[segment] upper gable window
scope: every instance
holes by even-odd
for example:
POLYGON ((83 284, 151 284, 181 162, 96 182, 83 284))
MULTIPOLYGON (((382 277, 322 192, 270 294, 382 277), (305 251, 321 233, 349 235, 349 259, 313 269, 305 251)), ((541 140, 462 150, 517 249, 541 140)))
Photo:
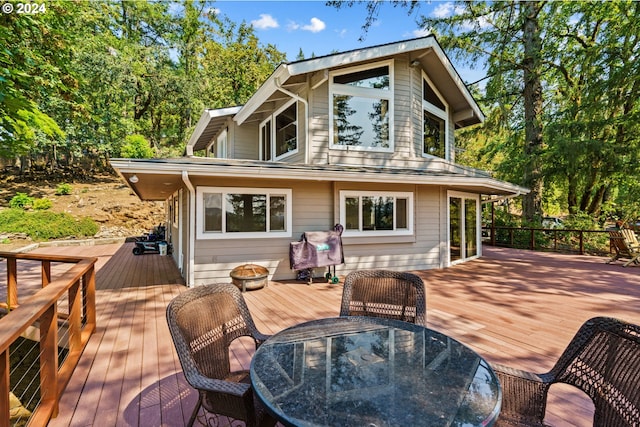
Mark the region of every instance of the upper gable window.
POLYGON ((297 104, 294 100, 287 104, 261 123, 260 128, 260 152, 261 160, 278 160, 298 151, 297 138, 297 104))
POLYGON ((389 90, 390 86, 389 75, 389 65, 385 66, 341 75, 336 75, 333 80, 334 83, 347 85, 357 87, 371 88, 389 90))
POLYGON ((330 109, 330 147, 336 149, 349 149, 379 151, 393 151, 393 63, 389 61, 341 70, 331 73, 329 94, 331 102, 330 109))
POLYGON ((447 158, 448 124, 448 107, 441 96, 434 87, 426 75, 423 75, 423 82, 423 156, 433 156, 443 158, 447 158))

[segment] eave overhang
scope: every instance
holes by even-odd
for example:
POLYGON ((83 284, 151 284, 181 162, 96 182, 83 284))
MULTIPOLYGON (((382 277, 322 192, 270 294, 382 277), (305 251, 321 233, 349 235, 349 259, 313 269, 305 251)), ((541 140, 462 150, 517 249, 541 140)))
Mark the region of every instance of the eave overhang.
POLYGON ((225 125, 228 120, 234 116, 241 110, 241 106, 216 109, 208 109, 203 112, 186 146, 186 155, 191 156, 194 152, 206 149, 214 136, 220 132, 221 128, 225 125))
POLYGON ((445 170, 359 167, 342 165, 315 165, 205 158, 182 158, 180 159, 111 159, 111 164, 118 173, 142 200, 165 200, 182 186, 182 172, 187 172, 190 177, 225 178, 243 178, 291 181, 359 182, 370 183, 407 183, 419 185, 434 185, 460 191, 466 191, 484 195, 499 196, 512 196, 529 193, 529 189, 506 182, 498 180, 488 175, 461 169, 455 171, 445 170), (136 179, 132 182, 131 177, 135 175, 136 179))

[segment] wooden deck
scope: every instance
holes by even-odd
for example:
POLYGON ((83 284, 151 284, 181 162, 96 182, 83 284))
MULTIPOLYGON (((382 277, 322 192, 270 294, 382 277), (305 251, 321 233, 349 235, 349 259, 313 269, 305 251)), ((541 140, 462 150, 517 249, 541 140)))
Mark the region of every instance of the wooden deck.
MULTIPOLYGON (((483 258, 444 270, 420 271, 427 287, 428 325, 453 337, 473 348, 488 360, 528 369, 544 371, 549 368, 583 322, 591 317, 601 315, 617 317, 640 324, 640 266, 605 265, 606 258, 564 255, 485 247, 483 258)), ((133 257, 131 244, 84 247, 42 248, 39 252, 91 255, 100 257, 97 274, 97 328, 63 396, 58 417, 49 422, 49 426, 184 426, 195 403, 196 395, 185 382, 165 321, 165 308, 170 300, 185 289, 171 258, 152 254, 133 257)), ((265 333, 273 333, 302 321, 338 315, 342 285, 271 282, 267 288, 245 293, 245 298, 259 328, 265 333)), ((547 419, 554 425, 590 426, 591 404, 578 393, 559 388, 554 391, 547 419)), ((251 356, 245 341, 234 348, 234 365, 248 368, 251 356)))

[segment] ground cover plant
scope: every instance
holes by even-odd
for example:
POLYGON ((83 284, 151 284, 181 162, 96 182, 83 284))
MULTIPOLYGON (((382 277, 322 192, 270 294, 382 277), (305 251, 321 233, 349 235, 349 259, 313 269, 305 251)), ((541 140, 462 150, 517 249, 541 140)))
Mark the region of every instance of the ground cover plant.
POLYGON ((18 208, 11 208, 0 211, 0 233, 24 234, 35 241, 42 241, 51 239, 92 237, 98 232, 99 228, 93 219, 86 217, 80 218, 76 218, 69 214, 62 212, 53 212, 45 210, 28 211, 18 208))

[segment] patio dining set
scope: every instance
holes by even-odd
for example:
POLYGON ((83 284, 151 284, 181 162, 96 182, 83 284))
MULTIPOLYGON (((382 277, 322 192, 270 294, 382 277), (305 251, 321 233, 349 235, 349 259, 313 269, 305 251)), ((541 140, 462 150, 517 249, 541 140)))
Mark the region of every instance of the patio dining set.
POLYGON ((287 426, 543 426, 549 388, 557 382, 572 385, 590 397, 594 406, 594 426, 640 426, 640 326, 609 317, 594 317, 583 324, 550 371, 543 373, 528 372, 488 362, 479 354, 462 343, 444 334, 426 327, 427 308, 425 286, 421 278, 411 273, 382 270, 365 270, 349 273, 344 279, 339 317, 313 320, 296 325, 269 336, 258 331, 241 291, 232 284, 213 284, 192 288, 172 300, 167 307, 167 321, 186 380, 198 393, 198 402, 188 423, 191 427, 199 417, 222 416, 244 421, 247 426, 272 426, 277 423, 287 426), (229 344, 240 337, 251 337, 256 348, 249 371, 231 372, 229 344))

